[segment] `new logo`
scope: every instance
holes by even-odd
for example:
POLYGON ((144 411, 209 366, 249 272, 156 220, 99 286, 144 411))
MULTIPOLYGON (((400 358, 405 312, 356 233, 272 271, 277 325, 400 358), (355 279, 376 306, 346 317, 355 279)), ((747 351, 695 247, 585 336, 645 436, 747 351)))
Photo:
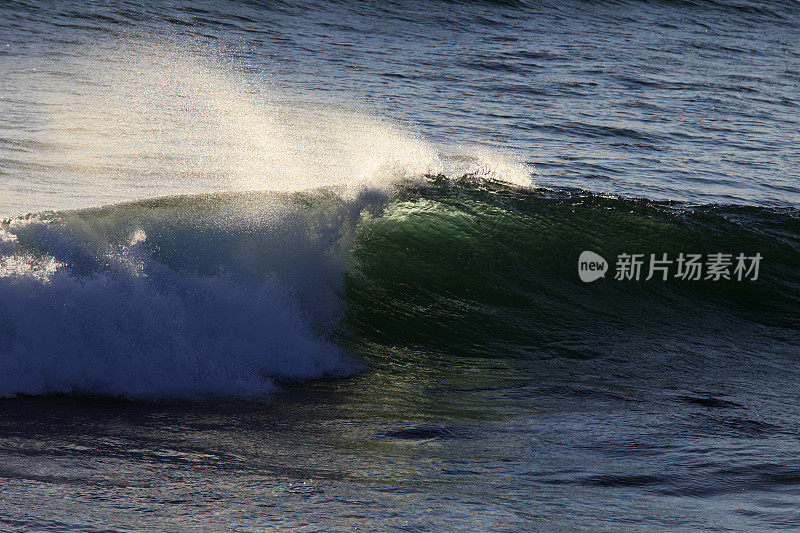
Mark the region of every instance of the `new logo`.
POLYGON ((591 282, 605 276, 608 269, 608 264, 603 257, 591 251, 584 251, 579 255, 578 266, 579 278, 584 282, 591 282))

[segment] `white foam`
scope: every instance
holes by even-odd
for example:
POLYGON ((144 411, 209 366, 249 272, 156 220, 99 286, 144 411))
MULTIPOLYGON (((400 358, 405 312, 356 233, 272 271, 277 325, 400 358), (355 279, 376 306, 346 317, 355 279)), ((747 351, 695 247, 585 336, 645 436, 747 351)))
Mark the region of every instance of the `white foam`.
POLYGON ((0 395, 67 393, 109 394, 135 398, 200 398, 211 395, 262 399, 275 390, 274 378, 306 379, 352 372, 357 367, 324 334, 338 316, 337 294, 341 290, 342 250, 348 248, 358 209, 348 202, 310 210, 285 207, 266 216, 263 212, 220 216, 228 207, 198 217, 196 204, 174 206, 167 203, 161 206, 121 206, 96 213, 66 214, 55 220, 15 220, 5 228, 0 270, 0 395))

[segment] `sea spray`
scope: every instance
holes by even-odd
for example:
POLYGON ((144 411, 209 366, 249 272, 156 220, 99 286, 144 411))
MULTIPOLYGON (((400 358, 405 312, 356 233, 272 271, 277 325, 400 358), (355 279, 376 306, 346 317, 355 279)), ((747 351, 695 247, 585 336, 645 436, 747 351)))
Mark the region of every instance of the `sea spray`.
POLYGON ((13 112, 26 115, 34 126, 26 134, 25 144, 40 148, 35 160, 28 160, 25 151, 14 153, 26 170, 34 172, 40 185, 34 194, 23 181, 0 192, 0 217, 50 209, 61 210, 172 195, 259 190, 296 191, 335 186, 356 197, 363 189, 390 191, 398 180, 421 182, 424 175, 473 173, 524 184, 530 183, 528 167, 495 149, 436 146, 410 127, 388 118, 379 111, 355 105, 350 99, 299 92, 251 73, 255 67, 202 41, 152 31, 147 34, 118 35, 92 45, 66 45, 57 61, 44 58, 33 59, 20 74, 8 78, 7 95, 36 94, 41 103, 28 106, 22 96, 13 100, 13 112), (59 191, 60 183, 69 183, 69 195, 59 191))

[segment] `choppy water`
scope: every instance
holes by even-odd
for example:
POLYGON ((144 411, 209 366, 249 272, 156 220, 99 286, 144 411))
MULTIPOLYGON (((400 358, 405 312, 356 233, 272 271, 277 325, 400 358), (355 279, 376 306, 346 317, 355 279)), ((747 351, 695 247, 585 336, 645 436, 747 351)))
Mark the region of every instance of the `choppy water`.
POLYGON ((423 3, 207 2, 3 3, 0 12, 0 284, 0 529, 12 531, 348 529, 385 530, 757 530, 800 527, 800 413, 797 363, 800 358, 800 224, 798 187, 800 112, 800 6, 793 2, 449 2, 423 3), (614 261, 623 254, 762 254, 757 280, 614 280, 614 261), (576 265, 582 250, 593 250, 611 263, 606 279, 581 283, 576 265))

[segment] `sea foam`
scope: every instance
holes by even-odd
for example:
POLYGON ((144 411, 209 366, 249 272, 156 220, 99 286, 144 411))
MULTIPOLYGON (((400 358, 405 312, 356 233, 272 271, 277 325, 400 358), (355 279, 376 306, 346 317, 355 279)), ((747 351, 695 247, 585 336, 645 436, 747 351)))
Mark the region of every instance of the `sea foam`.
POLYGON ((299 207, 273 199, 270 210, 254 209, 267 197, 259 196, 259 200, 171 199, 159 203, 122 205, 103 209, 18 219, 4 225, 0 235, 0 395, 64 393, 105 394, 136 398, 199 398, 210 395, 261 399, 275 390, 275 378, 303 379, 350 373, 357 368, 338 347, 325 339, 339 314, 338 298, 345 255, 362 207, 355 201, 320 201, 317 207, 299 207))

